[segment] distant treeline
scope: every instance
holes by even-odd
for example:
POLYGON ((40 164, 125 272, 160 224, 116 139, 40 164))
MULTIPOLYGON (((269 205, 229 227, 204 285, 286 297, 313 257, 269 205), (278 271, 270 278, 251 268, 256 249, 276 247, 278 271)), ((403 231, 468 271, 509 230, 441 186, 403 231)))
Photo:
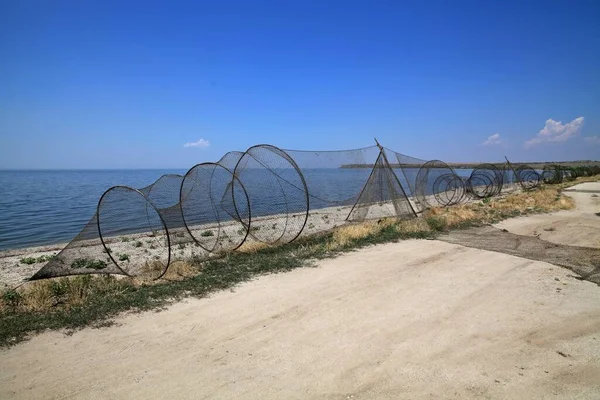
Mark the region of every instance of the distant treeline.
MULTIPOLYGON (((600 161, 584 160, 579 161, 541 162, 511 162, 514 168, 524 165, 537 169, 543 169, 547 166, 554 166, 559 165, 565 167, 600 167, 600 161)), ((478 162, 480 163, 448 163, 446 164, 455 169, 472 169, 484 163, 478 162)), ((376 165, 372 164, 343 164, 340 168, 350 169, 363 168, 372 168, 376 165)), ((397 164, 390 164, 391 168, 420 168, 422 164, 404 163, 400 164, 396 163, 397 164)), ((500 163, 488 163, 498 167, 499 168, 505 166, 505 161, 500 163)))

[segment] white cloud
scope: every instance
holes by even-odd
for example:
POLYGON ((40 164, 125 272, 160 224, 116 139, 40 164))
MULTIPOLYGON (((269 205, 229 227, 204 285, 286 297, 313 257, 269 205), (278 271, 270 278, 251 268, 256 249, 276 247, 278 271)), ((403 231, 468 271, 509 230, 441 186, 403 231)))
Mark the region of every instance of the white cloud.
POLYGON ((553 142, 563 142, 577 135, 583 126, 584 121, 584 117, 579 117, 565 124, 560 121, 556 121, 552 119, 547 119, 545 126, 538 134, 535 138, 525 142, 525 147, 531 147, 539 144, 553 142))
POLYGON ((590 144, 593 144, 600 145, 600 136, 587 136, 589 137, 584 137, 584 141, 590 144))
POLYGON ((497 145, 501 144, 500 136, 501 135, 497 133, 488 137, 487 140, 482 143, 482 145, 497 145))
POLYGON ((197 142, 193 142, 185 143, 183 147, 194 147, 205 148, 210 146, 210 142, 207 140, 200 138, 197 142))

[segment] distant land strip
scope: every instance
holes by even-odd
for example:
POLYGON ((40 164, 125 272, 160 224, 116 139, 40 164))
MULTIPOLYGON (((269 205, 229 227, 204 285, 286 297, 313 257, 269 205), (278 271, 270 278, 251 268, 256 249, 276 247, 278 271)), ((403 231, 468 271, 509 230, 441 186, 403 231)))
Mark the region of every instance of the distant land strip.
MULTIPOLYGON (((566 167, 600 166, 600 161, 584 160, 578 161, 567 161, 545 162, 510 162, 516 168, 522 165, 530 166, 535 169, 542 169, 547 166, 554 166, 558 165, 566 167)), ((472 169, 480 165, 486 163, 480 162, 478 163, 445 163, 449 166, 455 169, 472 169)), ((371 163, 372 164, 345 164, 340 166, 340 168, 348 169, 369 168, 373 168, 375 164, 371 163)), ((390 164, 391 168, 420 168, 422 164, 403 163, 401 164, 395 163, 397 164, 390 164)), ((500 168, 504 166, 507 163, 503 162, 501 163, 488 163, 500 168)))

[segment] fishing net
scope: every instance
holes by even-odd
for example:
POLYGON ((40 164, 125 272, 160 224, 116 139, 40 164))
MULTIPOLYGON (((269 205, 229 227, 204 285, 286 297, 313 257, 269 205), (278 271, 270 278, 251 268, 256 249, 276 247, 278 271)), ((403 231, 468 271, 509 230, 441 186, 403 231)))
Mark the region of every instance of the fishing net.
POLYGON ((463 199, 465 192, 465 183, 454 171, 448 164, 438 160, 434 160, 424 163, 419 169, 415 181, 415 197, 423 209, 442 206, 446 206, 458 203, 463 199))
POLYGON ((349 220, 362 220, 388 217, 407 218, 415 217, 416 213, 409 202, 405 192, 400 183, 396 175, 391 168, 384 153, 380 152, 379 156, 372 169, 369 177, 351 211, 347 218, 349 220))
POLYGON ((544 183, 549 184, 556 184, 562 182, 562 174, 560 166, 554 165, 556 166, 545 166, 541 174, 541 178, 544 183))
MULTIPOLYGON (((184 223, 180 206, 180 190, 183 180, 183 176, 176 174, 167 174, 162 176, 156 181, 153 184, 138 190, 147 196, 149 201, 146 206, 147 213, 153 213, 152 205, 157 209, 165 224, 169 232, 170 240, 172 246, 185 247, 187 243, 193 242, 193 238, 189 235, 184 223)), ((182 254, 173 253, 172 256, 178 256, 182 254)))
POLYGON ((415 213, 406 193, 408 186, 402 183, 402 171, 396 166, 391 165, 383 149, 377 146, 372 146, 358 149, 334 151, 319 151, 285 150, 302 172, 308 189, 310 212, 303 234, 308 235, 333 228, 349 221, 357 221, 390 217, 401 218, 414 217, 415 213))
POLYGON ((239 161, 244 155, 244 153, 239 151, 233 151, 225 154, 217 163, 232 172, 234 171, 239 161))
POLYGON ((534 169, 528 165, 522 164, 515 168, 507 159, 507 166, 511 169, 512 173, 512 181, 513 185, 517 185, 521 187, 522 190, 526 191, 534 189, 540 185, 542 181, 542 174, 539 173, 534 169))
POLYGON ((487 198, 498 195, 502 191, 503 183, 503 173, 498 167, 492 164, 481 164, 474 168, 467 181, 467 189, 469 194, 474 197, 480 199, 487 198))
POLYGON ((481 164, 470 170, 467 165, 456 169, 439 160, 425 161, 384 148, 378 145, 358 149, 337 151, 315 151, 283 150, 270 145, 256 145, 244 152, 234 151, 227 153, 216 163, 208 162, 195 165, 184 176, 171 174, 164 175, 151 185, 138 190, 123 186, 116 186, 106 191, 98 203, 97 212, 74 240, 31 279, 37 279, 76 274, 95 273, 113 273, 154 278, 164 275, 172 260, 205 257, 237 249, 249 240, 270 244, 289 243, 302 234, 307 235, 325 231, 350 222, 391 217, 402 219, 415 217, 420 212, 431 207, 451 206, 475 199, 485 199, 517 188, 529 190, 538 186, 541 181, 554 183, 600 170, 576 169, 553 165, 540 172, 526 165, 515 167, 507 160, 505 165, 481 164))
POLYGON ((130 276, 139 276, 155 280, 164 274, 170 262, 170 242, 167 227, 158 209, 141 191, 123 186, 117 186, 109 189, 104 193, 99 201, 96 213, 84 228, 56 257, 51 260, 31 278, 33 280, 61 276, 96 273, 124 274, 130 276))
POLYGON ((422 211, 424 207, 416 200, 416 188, 417 176, 420 169, 427 161, 413 157, 385 148, 384 150, 390 165, 398 177, 413 208, 417 211, 422 211))
MULTIPOLYGON (((252 216, 250 233, 254 239, 267 244, 285 243, 293 241, 302 231, 306 223, 309 208, 308 191, 302 172, 286 152, 276 147, 268 145, 259 145, 250 148, 242 155, 234 169, 234 174, 237 179, 233 181, 233 192, 238 191, 237 187, 242 183, 246 191, 252 216)), ((240 202, 234 200, 233 204, 237 214, 243 214, 244 210, 237 209, 240 202)))
POLYGON ((97 214, 95 214, 76 237, 63 249, 30 278, 30 280, 46 279, 61 276, 102 273, 115 274, 123 274, 124 272, 116 266, 106 252, 99 235, 97 214))
POLYGON ((141 191, 123 186, 116 186, 106 191, 98 203, 98 228, 101 240, 110 258, 127 276, 141 276, 149 278, 158 278, 165 273, 170 261, 171 253, 171 244, 167 225, 155 204, 148 199, 141 191))
POLYGON ((436 178, 432 188, 433 196, 438 204, 445 207, 455 205, 460 203, 467 198, 466 180, 458 175, 452 174, 443 174, 436 178))
POLYGON ((180 193, 180 205, 184 223, 189 234, 200 247, 210 253, 221 251, 231 251, 236 249, 244 243, 248 234, 251 221, 249 200, 244 187, 238 179, 226 168, 216 163, 203 163, 195 166, 188 171, 183 180, 180 193))
POLYGON ((600 249, 557 244, 548 242, 533 236, 526 236, 514 234, 507 231, 490 226, 452 231, 436 238, 449 243, 459 244, 463 246, 504 253, 528 259, 547 262, 570 269, 580 275, 582 279, 588 280, 600 285, 600 249))

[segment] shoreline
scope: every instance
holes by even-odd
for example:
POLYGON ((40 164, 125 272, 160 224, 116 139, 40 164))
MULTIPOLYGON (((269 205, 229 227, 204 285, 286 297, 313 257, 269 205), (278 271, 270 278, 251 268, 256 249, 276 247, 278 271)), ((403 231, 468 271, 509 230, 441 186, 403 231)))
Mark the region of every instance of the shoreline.
MULTIPOLYGON (((528 166, 534 169, 543 169, 548 166, 551 167, 557 166, 568 167, 596 167, 600 166, 600 161, 586 161, 582 160, 580 161, 550 162, 511 162, 511 165, 515 168, 522 166, 528 166)), ((504 168, 506 164, 505 160, 504 162, 466 162, 462 163, 460 162, 454 163, 450 162, 444 163, 454 169, 473 169, 483 164, 488 164, 493 165, 499 168, 504 168)), ((341 169, 357 169, 374 168, 375 164, 344 164, 339 167, 341 169)), ((420 169, 423 164, 397 163, 390 163, 390 168, 401 168, 420 169)))
MULTIPOLYGON (((164 239, 164 234, 156 236, 149 232, 144 232, 111 236, 105 240, 113 255, 128 254, 129 260, 118 264, 134 275, 146 267, 147 262, 160 261, 165 263, 169 255, 166 251, 166 246, 157 243, 157 239, 164 239)), ((34 246, 0 251, 0 289, 8 289, 27 282, 36 273, 47 264, 47 261, 26 264, 21 262, 22 258, 37 258, 57 255, 73 241, 48 245, 34 246)), ((329 231, 358 221, 346 220, 353 206, 343 205, 309 210, 309 214, 303 229, 297 237, 305 237, 329 231)), ((170 247, 170 264, 196 257, 207 259, 216 257, 224 251, 218 248, 212 253, 207 251, 196 243, 184 226, 169 229, 170 247)), ((277 232, 278 225, 303 218, 304 213, 291 213, 286 220, 283 213, 252 218, 251 229, 243 245, 254 246, 263 242, 254 238, 261 229, 268 235, 271 229, 277 232)), ((114 274, 115 265, 106 252, 99 237, 93 239, 83 240, 78 245, 71 248, 78 258, 86 257, 103 261, 108 264, 106 273, 114 274)), ((360 211, 360 207, 355 208, 354 213, 363 213, 358 220, 374 220, 395 216, 395 211, 391 200, 381 204, 374 203, 360 211)), ((240 233, 241 223, 233 220, 220 223, 221 235, 225 235, 230 244, 240 233)), ((210 230, 214 231, 219 229, 215 222, 191 227, 197 240, 211 241, 214 236, 204 237, 197 232, 210 230)), ((419 219, 423 210, 412 196, 407 196, 419 219)), ((514 185, 506 185, 499 197, 515 191, 514 185)), ((73 258, 66 255, 65 259, 69 261, 73 258)), ((472 199, 462 204, 478 201, 472 199)), ((287 240, 292 238, 286 233, 287 240)), ((78 274, 87 272, 83 270, 78 274)))

